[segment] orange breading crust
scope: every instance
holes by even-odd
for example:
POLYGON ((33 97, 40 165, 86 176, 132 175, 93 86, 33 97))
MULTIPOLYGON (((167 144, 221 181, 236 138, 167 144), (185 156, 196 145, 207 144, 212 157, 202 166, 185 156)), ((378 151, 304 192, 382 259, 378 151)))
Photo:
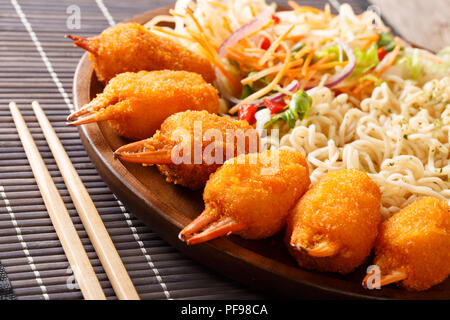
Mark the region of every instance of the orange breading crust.
POLYGON ((112 79, 105 88, 103 92, 94 99, 99 101, 98 105, 103 106, 98 112, 99 119, 108 119, 114 130, 120 135, 127 138, 139 140, 151 137, 167 117, 175 113, 187 110, 206 110, 212 113, 218 112, 219 104, 219 99, 217 91, 213 86, 205 82, 201 76, 192 72, 163 70, 150 72, 144 71, 136 73, 123 73, 112 79))
POLYGON ((378 226, 381 220, 380 210, 381 202, 381 195, 378 186, 362 171, 353 169, 349 170, 345 169, 337 172, 330 173, 324 177, 304 195, 289 215, 286 232, 286 240, 289 250, 300 266, 321 271, 339 272, 343 274, 350 273, 366 259, 372 248, 377 235, 378 226), (325 244, 330 248, 334 248, 335 253, 329 256, 315 257, 308 254, 308 250, 312 249, 320 244, 325 244))
POLYGON ((169 38, 154 34, 138 23, 122 23, 106 29, 98 36, 85 40, 75 39, 74 43, 86 49, 90 52, 89 57, 93 64, 98 78, 101 82, 106 83, 116 75, 125 72, 137 72, 143 70, 147 71, 168 69, 171 70, 183 70, 197 73, 201 75, 208 83, 212 83, 215 79, 215 73, 214 69, 209 61, 169 38))
POLYGON ((412 203, 382 223, 375 250, 376 254, 375 264, 379 266, 382 274, 388 274, 393 271, 404 271, 408 277, 400 283, 404 287, 411 290, 425 290, 445 280, 450 275, 450 216, 449 207, 446 201, 430 197, 426 197, 412 203))
POLYGON ((202 137, 202 155, 215 155, 215 149, 210 152, 205 152, 205 150, 211 143, 215 143, 218 147, 217 151, 221 152, 223 156, 216 158, 220 161, 215 161, 211 164, 205 164, 203 158, 201 164, 194 164, 194 154, 191 152, 190 163, 172 164, 168 164, 158 165, 159 170, 167 177, 167 181, 182 185, 195 190, 203 187, 211 174, 225 162, 227 154, 225 148, 230 147, 232 151, 230 158, 238 154, 237 145, 234 141, 232 145, 226 144, 228 133, 232 134, 238 130, 247 134, 250 139, 245 138, 245 145, 244 152, 248 153, 251 145, 249 139, 253 140, 256 144, 252 145, 257 150, 259 142, 257 131, 245 121, 236 120, 229 118, 220 116, 203 111, 187 111, 172 115, 163 122, 161 129, 154 136, 145 142, 145 147, 149 150, 159 150, 168 148, 172 148, 181 143, 188 141, 188 145, 186 149, 194 150, 194 125, 201 129, 202 137), (215 140, 216 137, 206 138, 205 133, 211 129, 220 131, 223 141, 215 140), (190 135, 184 140, 179 136, 174 136, 174 132, 184 130, 190 135), (220 146, 225 146, 221 150, 220 146))
POLYGON ((259 154, 255 153, 244 155, 228 160, 217 172, 212 175, 205 188, 204 194, 205 210, 218 215, 232 218, 236 221, 245 225, 245 229, 235 233, 247 239, 259 239, 268 237, 279 231, 285 224, 287 214, 291 208, 307 189, 310 183, 308 168, 305 158, 298 152, 282 150, 278 152, 272 151, 265 151, 259 154), (260 171, 265 168, 270 171, 260 171))

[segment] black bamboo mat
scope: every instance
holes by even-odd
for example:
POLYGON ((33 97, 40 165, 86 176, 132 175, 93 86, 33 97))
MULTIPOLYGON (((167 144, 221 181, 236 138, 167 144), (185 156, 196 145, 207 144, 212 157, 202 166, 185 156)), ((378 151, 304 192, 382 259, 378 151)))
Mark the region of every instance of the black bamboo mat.
MULTIPOLYGON (((12 287, 12 292, 17 299, 81 299, 82 295, 77 288, 69 265, 44 206, 8 109, 8 103, 13 100, 18 103, 48 168, 63 198, 108 298, 114 299, 115 295, 76 213, 66 188, 31 109, 31 101, 39 100, 94 201, 136 287, 142 299, 257 299, 265 296, 215 274, 213 270, 207 270, 183 255, 166 243, 153 231, 138 220, 118 201, 99 176, 83 148, 76 129, 65 125, 72 99, 72 81, 75 68, 82 53, 63 37, 67 33, 89 36, 95 35, 108 26, 144 11, 173 4, 173 1, 138 0, 134 1, 54 0, 0 0, 0 236, 0 260, 7 274, 12 287), (74 8, 81 13, 80 29, 72 30, 68 28, 67 20, 74 8)), ((0 298, 12 298, 11 290, 0 266, 0 298)), ((358 12, 368 7, 366 1, 350 1, 358 12)), ((322 5, 326 2, 309 0, 300 2, 307 5, 322 5)))

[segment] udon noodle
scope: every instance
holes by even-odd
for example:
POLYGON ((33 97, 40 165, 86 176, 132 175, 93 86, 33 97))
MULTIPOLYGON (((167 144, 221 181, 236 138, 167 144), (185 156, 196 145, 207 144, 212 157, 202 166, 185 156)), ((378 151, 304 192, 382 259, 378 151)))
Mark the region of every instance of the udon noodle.
POLYGON ((298 150, 306 156, 310 167, 312 185, 316 183, 320 177, 331 171, 347 168, 356 168, 366 171, 379 186, 382 193, 382 214, 387 217, 421 196, 429 195, 450 201, 450 144, 449 140, 450 130, 450 78, 446 77, 439 80, 433 80, 420 87, 414 82, 395 76, 386 76, 389 85, 385 82, 375 89, 370 97, 362 101, 358 108, 345 93, 335 96, 331 90, 325 87, 316 87, 308 92, 314 101, 308 117, 301 121, 297 121, 296 126, 279 141, 271 137, 264 138, 263 142, 274 148, 298 150))

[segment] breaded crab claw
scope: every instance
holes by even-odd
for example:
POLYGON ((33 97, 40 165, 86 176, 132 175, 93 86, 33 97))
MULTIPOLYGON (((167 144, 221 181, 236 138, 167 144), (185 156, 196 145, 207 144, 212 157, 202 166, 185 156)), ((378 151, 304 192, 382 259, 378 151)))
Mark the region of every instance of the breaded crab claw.
MULTIPOLYGON (((375 257, 374 264, 379 267, 379 286, 385 286, 392 283, 397 283, 406 289, 418 291, 427 289, 445 280, 450 275, 450 216, 449 207, 446 200, 441 200, 434 197, 425 197, 410 204, 386 220, 381 225, 380 232, 375 245, 375 257)), ((368 273, 363 282, 364 286, 368 287, 372 273, 368 273)))
POLYGON ((291 254, 301 267, 320 271, 337 272, 344 274, 351 272, 358 266, 364 262, 369 255, 377 235, 380 221, 381 193, 376 183, 372 181, 365 172, 354 169, 346 169, 330 173, 324 177, 305 194, 291 212, 287 220, 286 237, 286 243, 291 254))
POLYGON ((257 131, 245 121, 235 120, 228 117, 223 117, 203 111, 187 111, 173 114, 163 122, 160 130, 151 138, 126 145, 116 150, 115 155, 120 160, 129 162, 140 163, 144 165, 157 165, 161 173, 165 175, 167 181, 194 189, 198 189, 203 187, 211 174, 217 170, 227 159, 232 158, 242 153, 257 152, 259 145, 259 137, 257 131))
POLYGON ((89 52, 89 57, 92 62, 98 79, 105 84, 117 75, 126 72, 137 72, 143 70, 149 71, 166 69, 181 71, 181 70, 193 72, 200 74, 206 82, 211 83, 215 80, 215 71, 211 64, 208 60, 186 48, 182 45, 167 37, 160 36, 150 31, 143 26, 137 23, 120 23, 105 30, 98 36, 90 38, 86 38, 70 35, 65 36, 71 39, 75 45, 89 52))
POLYGON ((229 160, 211 176, 206 185, 203 196, 205 204, 204 212, 185 227, 179 234, 180 239, 190 245, 196 244, 233 233, 247 239, 260 239, 270 237, 282 229, 285 224, 289 210, 306 191, 310 183, 308 168, 305 160, 301 153, 283 150, 279 151, 267 150, 261 153, 245 154, 229 160))
POLYGON ((67 120, 69 125, 80 125, 107 120, 117 134, 129 139, 138 140, 151 137, 166 118, 175 113, 187 110, 205 110, 212 113, 218 112, 219 106, 219 99, 217 91, 213 86, 205 82, 201 76, 192 72, 162 70, 164 71, 141 71, 137 73, 130 72, 121 74, 112 79, 105 88, 103 92, 99 94, 92 101, 70 115, 67 120))

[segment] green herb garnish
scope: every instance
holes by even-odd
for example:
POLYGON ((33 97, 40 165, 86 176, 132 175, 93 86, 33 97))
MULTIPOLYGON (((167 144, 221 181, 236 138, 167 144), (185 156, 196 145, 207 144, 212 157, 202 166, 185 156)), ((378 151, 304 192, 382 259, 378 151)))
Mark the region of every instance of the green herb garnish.
POLYGON ((379 34, 379 39, 377 42, 377 47, 380 48, 384 46, 385 47, 385 51, 388 52, 392 51, 395 48, 396 44, 395 40, 393 36, 390 32, 384 32, 379 34))
POLYGON ((312 99, 304 90, 300 90, 294 94, 288 106, 281 112, 272 117, 263 127, 266 128, 278 122, 283 120, 288 124, 290 128, 293 128, 297 119, 302 120, 306 117, 312 104, 312 99))

